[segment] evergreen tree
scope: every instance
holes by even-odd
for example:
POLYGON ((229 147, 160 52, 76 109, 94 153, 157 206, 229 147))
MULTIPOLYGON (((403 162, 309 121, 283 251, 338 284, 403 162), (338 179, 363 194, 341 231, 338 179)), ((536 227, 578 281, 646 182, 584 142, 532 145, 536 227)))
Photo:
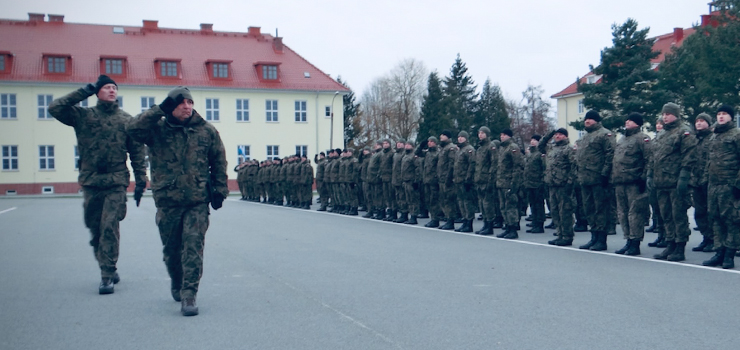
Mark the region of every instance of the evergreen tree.
POLYGON ((341 77, 337 77, 337 81, 351 91, 347 94, 343 96, 343 123, 344 145, 355 145, 355 139, 362 131, 357 129, 361 126, 353 121, 358 117, 359 105, 360 104, 355 102, 356 99, 354 93, 346 81, 342 81, 341 77))
MULTIPOLYGON (((578 84, 578 90, 584 94, 584 104, 587 108, 599 112, 603 119, 603 125, 607 128, 615 130, 622 126, 627 115, 633 112, 646 113, 646 120, 650 122, 654 121, 655 115, 651 113, 660 108, 653 103, 653 86, 657 81, 657 72, 651 68, 651 60, 660 54, 652 50, 653 41, 648 39, 649 28, 638 30, 638 23, 633 19, 628 19, 623 25, 612 24, 613 46, 602 50, 600 64, 596 67, 590 67, 594 74, 601 76, 600 82, 592 84, 578 84)), ((574 127, 582 129, 582 121, 570 123, 574 127)))
POLYGON ((456 59, 450 70, 450 76, 445 77, 443 91, 445 98, 445 110, 446 118, 452 120, 456 129, 470 131, 474 121, 478 95, 476 92, 477 87, 471 77, 467 75, 467 67, 458 54, 456 59))
POLYGON ((491 135, 495 137, 499 135, 503 129, 510 127, 511 121, 508 114, 506 106, 506 102, 500 88, 497 84, 492 85, 490 79, 486 79, 483 85, 475 116, 474 122, 471 128, 476 129, 486 125, 491 131, 491 135))
POLYGON ((449 129, 453 129, 453 121, 447 117, 444 106, 444 97, 440 80, 436 71, 429 74, 427 82, 427 91, 423 98, 421 109, 421 116, 419 124, 419 130, 417 134, 417 142, 425 141, 430 136, 439 136, 442 130, 449 129))

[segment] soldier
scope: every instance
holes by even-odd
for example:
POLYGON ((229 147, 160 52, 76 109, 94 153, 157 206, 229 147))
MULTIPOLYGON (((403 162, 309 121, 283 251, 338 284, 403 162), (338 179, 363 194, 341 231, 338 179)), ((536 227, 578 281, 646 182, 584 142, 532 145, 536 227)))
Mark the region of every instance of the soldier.
POLYGON ((410 141, 405 141, 405 153, 401 165, 401 179, 403 182, 407 212, 410 215, 407 221, 403 222, 405 224, 410 224, 414 225, 418 224, 417 219, 420 213, 420 198, 419 194, 420 190, 421 175, 422 167, 421 160, 414 152, 414 144, 410 141))
POLYGON ((446 224, 438 228, 444 230, 453 230, 456 217, 456 201, 455 190, 453 180, 453 173, 456 156, 459 148, 451 142, 452 132, 448 130, 443 130, 439 138, 442 149, 439 153, 437 167, 437 174, 439 185, 439 202, 445 215, 446 224))
POLYGON ((329 173, 329 180, 333 195, 332 197, 335 201, 332 205, 331 212, 336 213, 341 213, 344 209, 344 201, 343 194, 341 190, 340 177, 341 161, 340 157, 342 153, 341 149, 338 148, 333 151, 334 162, 333 166, 326 169, 329 173))
POLYGON ((439 221, 444 217, 439 202, 439 186, 437 168, 439 153, 437 146, 438 140, 435 136, 430 136, 427 141, 422 143, 416 152, 417 156, 423 157, 423 190, 430 217, 430 221, 424 226, 429 228, 439 227, 439 221), (423 151, 426 147, 426 152, 423 151))
POLYGON ((218 131, 193 109, 193 98, 187 87, 177 87, 169 92, 167 98, 159 105, 154 106, 137 116, 126 130, 135 139, 148 145, 151 157, 152 189, 157 210, 156 219, 163 245, 164 260, 172 280, 171 291, 174 299, 181 302, 181 313, 185 316, 197 315, 196 295, 203 269, 203 254, 205 234, 209 225, 209 201, 214 210, 218 210, 229 193, 227 182, 225 150, 218 131))
POLYGON ((500 141, 496 139, 491 141, 493 150, 492 154, 491 167, 490 174, 491 172, 491 177, 489 183, 492 189, 492 203, 494 215, 493 221, 491 225, 492 229, 503 228, 504 226, 504 222, 503 215, 501 211, 500 202, 496 182, 498 174, 498 160, 499 154, 498 149, 500 146, 500 141))
MULTIPOLYGON (((655 188, 648 187, 650 204, 652 215, 652 225, 646 229, 646 232, 656 232, 658 235, 655 241, 647 244, 650 247, 657 247, 664 248, 668 245, 665 241, 662 216, 660 214, 660 209, 657 200, 657 193, 655 188)), ((656 134, 656 141, 663 133, 663 129, 664 123, 659 117, 655 122, 656 134)), ((651 147, 655 147, 655 142, 651 142, 651 147)))
POLYGON ((408 205, 406 201, 406 194, 403 185, 403 181, 401 178, 401 169, 402 163, 405 153, 405 140, 397 140, 395 152, 393 155, 392 174, 391 182, 393 195, 391 203, 391 208, 394 217, 392 221, 398 223, 403 223, 408 220, 408 205), (399 217, 395 218, 396 212, 400 213, 399 217))
POLYGON ((631 113, 625 122, 625 135, 618 143, 614 152, 611 182, 615 187, 618 218, 627 242, 625 246, 614 253, 634 256, 640 254, 640 243, 644 236, 644 228, 647 221, 649 196, 646 190, 646 180, 649 161, 650 138, 640 131, 643 124, 643 116, 638 113, 631 113))
POLYGON ((710 127, 713 123, 712 117, 705 113, 700 113, 695 120, 695 125, 697 144, 695 151, 697 160, 691 171, 691 179, 689 185, 692 191, 692 201, 694 208, 694 218, 699 230, 703 237, 702 242, 696 247, 692 248, 692 251, 701 251, 710 252, 714 250, 714 244, 712 226, 708 217, 708 180, 705 175, 706 164, 710 154, 709 140, 712 133, 710 127))
POLYGON ((378 220, 383 218, 382 197, 382 182, 380 172, 382 157, 382 141, 377 141, 374 145, 374 152, 368 161, 367 171, 365 180, 368 184, 368 190, 370 197, 369 210, 363 217, 378 219, 378 220))
POLYGON ((324 152, 320 152, 320 153, 316 161, 316 185, 319 196, 320 208, 316 211, 326 211, 328 205, 329 195, 326 187, 324 184, 324 176, 327 163, 326 157, 324 152))
POLYGON ((475 233, 481 235, 493 235, 493 222, 495 215, 493 201, 494 186, 490 183, 492 177, 491 170, 496 167, 491 162, 497 158, 493 156, 497 149, 491 142, 490 138, 491 130, 487 127, 483 126, 478 129, 479 146, 476 151, 474 180, 479 204, 481 208, 484 224, 483 228, 475 233))
POLYGON ((661 253, 654 256, 655 259, 674 261, 685 261, 685 246, 691 233, 688 224, 687 209, 689 208, 688 185, 691 175, 691 170, 695 163, 694 152, 697 140, 692 134, 691 129, 680 120, 680 107, 674 103, 666 103, 662 109, 662 118, 664 122, 664 134, 657 138, 652 153, 651 167, 648 174, 648 187, 656 187, 656 193, 661 215, 665 226, 665 239, 668 245, 661 253))
POLYGON ((79 168, 78 184, 82 187, 84 199, 83 203, 84 221, 91 234, 90 242, 101 272, 101 282, 99 286, 99 294, 110 294, 114 292, 114 284, 120 281, 116 266, 119 254, 119 244, 120 240, 119 223, 126 215, 126 190, 130 183, 130 174, 126 164, 127 156, 130 157, 136 183, 134 197, 138 207, 146 185, 145 151, 142 144, 131 139, 125 132, 125 126, 133 118, 118 107, 117 100, 118 85, 106 75, 100 75, 96 83, 87 85, 53 101, 49 107, 49 113, 63 124, 73 127, 77 138, 79 155, 79 168), (80 102, 95 94, 98 99, 97 106, 90 108, 75 106, 80 102))
POLYGON ((337 204, 336 194, 334 192, 332 176, 332 168, 337 165, 337 160, 335 154, 335 150, 331 149, 327 151, 327 162, 324 171, 323 180, 323 184, 326 188, 327 198, 327 205, 331 205, 332 209, 330 210, 334 210, 334 208, 337 204))
POLYGON ((733 107, 726 105, 721 105, 717 113, 717 123, 714 129, 714 134, 710 141, 710 157, 706 169, 708 180, 708 195, 709 211, 714 230, 714 239, 717 250, 712 258, 703 262, 703 266, 717 266, 721 264, 724 269, 734 268, 734 256, 740 248, 740 225, 738 208, 740 204, 740 130, 736 126, 734 119, 735 111, 733 107))
POLYGON ((546 154, 545 182, 549 189, 552 219, 559 238, 547 242, 551 245, 564 246, 571 246, 574 234, 573 229, 574 200, 573 193, 575 178, 575 152, 569 143, 567 129, 561 128, 547 134, 539 143, 538 148, 540 153, 546 154), (547 146, 549 140, 554 137, 555 143, 549 150, 547 146))
POLYGON ((463 225, 454 231, 458 232, 473 232, 472 225, 476 210, 475 199, 475 192, 473 192, 473 183, 475 171, 475 149, 468 143, 469 135, 466 131, 460 131, 458 135, 458 145, 459 149, 454 163, 453 180, 456 189, 458 205, 461 211, 463 221, 463 225))
POLYGON ((305 155, 301 157, 301 173, 299 181, 300 185, 300 196, 302 204, 301 209, 309 209, 313 199, 313 191, 312 187, 314 182, 314 175, 313 168, 310 162, 305 155))
POLYGON ((500 204, 505 224, 505 231, 498 235, 499 238, 514 239, 518 238, 519 223, 520 215, 518 205, 518 195, 522 179, 523 161, 523 155, 518 145, 511 139, 513 132, 507 128, 502 131, 500 135, 501 144, 498 148, 497 181, 496 185, 498 192, 500 204))
POLYGON ((237 164, 234 169, 234 170, 237 174, 237 182, 238 186, 241 196, 240 200, 245 200, 246 198, 245 178, 246 170, 246 166, 247 162, 243 162, 238 164, 237 164))
POLYGON ((592 110, 585 115, 584 123, 587 134, 581 138, 576 151, 576 156, 578 183, 580 185, 583 204, 583 209, 587 216, 591 231, 591 240, 578 248, 598 251, 607 250, 607 235, 609 219, 608 217, 611 213, 610 190, 609 181, 611 173, 615 142, 615 138, 611 132, 602 126, 600 114, 592 110))
POLYGON ((365 180, 367 172, 367 168, 369 157, 371 153, 369 147, 364 147, 362 151, 358 155, 358 166, 357 189, 358 193, 359 205, 358 211, 368 211, 368 207, 369 203, 367 190, 368 190, 365 180))
POLYGON ((382 221, 392 221, 396 219, 397 212, 393 212, 394 200, 395 198, 394 189, 392 185, 393 159, 394 152, 392 152, 391 147, 392 142, 389 138, 382 141, 382 150, 380 162, 380 177, 382 181, 382 186, 383 202, 385 214, 382 221))
POLYGON ((530 139, 529 153, 526 157, 525 161, 523 179, 523 186, 526 192, 527 201, 531 209, 532 224, 532 228, 526 231, 530 233, 544 233, 544 226, 545 216, 544 205, 545 199, 544 182, 545 160, 545 155, 539 151, 538 146, 541 139, 540 135, 534 134, 530 139))

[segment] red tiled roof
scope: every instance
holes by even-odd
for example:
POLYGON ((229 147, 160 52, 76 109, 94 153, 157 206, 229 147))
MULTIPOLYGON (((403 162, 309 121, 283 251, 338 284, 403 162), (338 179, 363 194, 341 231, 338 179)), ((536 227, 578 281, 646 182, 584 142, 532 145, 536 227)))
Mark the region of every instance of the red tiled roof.
POLYGON ((234 32, 214 32, 205 26, 204 30, 157 28, 155 21, 145 21, 145 27, 136 27, 55 22, 40 22, 0 19, 0 50, 12 53, 12 67, 9 73, 0 75, 2 81, 64 82, 86 83, 95 81, 100 73, 100 57, 125 57, 127 75, 111 77, 119 84, 206 87, 323 91, 350 91, 283 44, 281 53, 274 45, 282 46, 281 38, 275 38, 268 34, 259 33, 259 28, 252 27, 248 33, 234 32), (45 52, 71 56, 71 72, 66 75, 52 75, 44 73, 44 62, 42 56, 45 52), (182 79, 157 78, 154 59, 162 57, 180 59, 182 79), (279 65, 279 82, 260 81, 261 74, 254 66, 260 62, 272 62, 279 65), (211 79, 206 62, 230 62, 230 79, 211 79), (114 34, 115 27, 123 28, 124 34, 114 34), (311 78, 303 77, 306 72, 311 78), (155 27, 150 29, 153 22, 155 27))

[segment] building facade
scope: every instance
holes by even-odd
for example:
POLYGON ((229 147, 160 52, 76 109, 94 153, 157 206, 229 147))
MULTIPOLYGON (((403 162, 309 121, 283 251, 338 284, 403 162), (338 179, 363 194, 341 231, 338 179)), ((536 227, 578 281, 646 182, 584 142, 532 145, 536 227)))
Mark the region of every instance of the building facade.
MULTIPOLYGON (((198 113, 218 129, 225 146, 230 168, 246 159, 280 158, 298 153, 310 156, 329 147, 332 132, 335 147, 343 145, 343 115, 342 96, 350 91, 284 45, 281 38, 262 33, 258 27, 250 27, 246 33, 214 32, 211 24, 201 24, 200 30, 159 28, 157 21, 145 20, 142 27, 64 23, 63 16, 36 14, 29 14, 29 20, 0 20, 0 146, 2 150, 2 168, 0 172, 0 194, 78 193, 76 139, 73 129, 58 122, 48 114, 48 105, 55 99, 96 80, 99 74, 109 75, 119 85, 119 106, 133 116, 164 100, 169 89, 181 85, 190 87, 198 113)), ((230 187, 236 190, 235 173, 230 171, 230 187)), ((92 95, 83 105, 95 106, 97 98, 92 95)))

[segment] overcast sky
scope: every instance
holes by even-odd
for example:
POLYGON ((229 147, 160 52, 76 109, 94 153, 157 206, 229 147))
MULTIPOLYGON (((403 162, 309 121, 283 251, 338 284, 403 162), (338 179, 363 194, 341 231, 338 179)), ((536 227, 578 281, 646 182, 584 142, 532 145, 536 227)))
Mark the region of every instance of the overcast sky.
POLYGON ((622 24, 629 17, 637 20, 641 28, 650 27, 651 37, 672 32, 674 27, 688 28, 700 21, 700 15, 708 13, 708 0, 624 0, 608 1, 586 0, 532 0, 528 1, 466 0, 447 1, 435 0, 372 0, 368 1, 334 0, 281 0, 259 1, 229 0, 129 0, 119 1, 59 0, 0 0, 1 18, 28 19, 27 12, 65 15, 65 22, 142 26, 142 19, 159 20, 159 27, 193 29, 199 29, 200 23, 212 23, 215 31, 233 31, 246 32, 249 26, 260 26, 263 32, 274 34, 277 28, 287 45, 319 68, 333 77, 341 76, 359 96, 374 79, 385 74, 404 58, 413 58, 423 62, 429 70, 437 70, 441 76, 446 76, 458 52, 479 88, 487 78, 500 85, 507 98, 518 99, 528 84, 542 85, 548 97, 566 87, 588 71, 588 64, 598 65, 601 49, 611 45, 611 24, 622 24))

